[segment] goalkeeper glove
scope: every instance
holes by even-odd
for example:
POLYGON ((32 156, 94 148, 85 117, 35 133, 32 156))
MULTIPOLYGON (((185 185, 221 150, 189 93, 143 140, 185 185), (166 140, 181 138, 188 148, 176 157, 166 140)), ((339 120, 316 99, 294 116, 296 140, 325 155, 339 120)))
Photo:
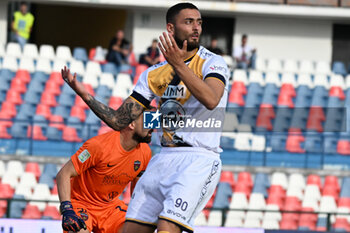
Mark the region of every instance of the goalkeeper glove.
POLYGON ((86 230, 86 225, 83 219, 78 216, 73 209, 73 207, 70 201, 65 201, 60 203, 60 211, 63 216, 62 221, 62 226, 63 230, 68 231, 78 232, 79 231, 83 228, 86 230))

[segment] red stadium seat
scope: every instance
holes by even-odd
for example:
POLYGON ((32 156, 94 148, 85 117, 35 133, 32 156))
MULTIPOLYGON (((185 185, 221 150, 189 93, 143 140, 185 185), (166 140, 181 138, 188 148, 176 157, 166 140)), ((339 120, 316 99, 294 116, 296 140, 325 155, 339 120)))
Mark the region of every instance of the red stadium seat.
POLYGON ((47 139, 47 137, 43 134, 41 126, 35 125, 32 127, 33 126, 28 126, 27 135, 28 138, 31 138, 35 140, 46 141, 47 139))
POLYGON ((0 218, 3 218, 5 216, 7 208, 7 201, 5 200, 0 200, 0 218))
POLYGON ((252 191, 251 187, 244 183, 238 183, 238 181, 235 185, 234 190, 235 193, 244 193, 246 196, 248 200, 251 193, 251 189, 252 191))
POLYGON ((323 129, 322 122, 325 121, 325 115, 322 107, 318 107, 312 106, 310 109, 308 118, 307 123, 307 129, 315 130, 319 132, 323 132, 323 129))
POLYGON ((51 115, 49 119, 50 121, 49 127, 50 125, 50 127, 54 127, 60 130, 63 130, 64 126, 65 128, 63 117, 59 115, 51 115))
POLYGON ((279 206, 279 209, 282 209, 284 204, 284 197, 280 196, 281 195, 269 194, 268 199, 267 197, 266 203, 270 205, 275 205, 279 206))
POLYGON ((58 83, 52 80, 49 80, 46 82, 45 89, 44 91, 48 93, 52 94, 56 96, 60 94, 61 92, 60 87, 58 83))
POLYGON ((61 218, 61 216, 59 212, 55 206, 49 206, 49 205, 44 209, 43 214, 42 216, 44 217, 48 217, 52 219, 53 220, 60 220, 61 218))
POLYGON ((62 77, 60 72, 53 72, 50 74, 49 81, 57 82, 56 83, 61 86, 62 85, 64 84, 64 81, 62 77))
POLYGON ((291 96, 290 95, 280 94, 278 98, 277 105, 280 106, 285 106, 290 108, 294 108, 294 104, 291 96))
POLYGON ((350 155, 350 142, 346 140, 342 140, 340 139, 337 144, 337 153, 344 155, 350 155))
MULTIPOLYGON (((315 223, 317 222, 318 218, 317 214, 307 213, 303 213, 301 214, 300 215, 300 219, 303 219, 304 218, 314 222, 315 223)), ((312 208, 308 207, 302 207, 301 211, 304 212, 314 212, 316 211, 312 208)))
POLYGON ((58 190, 56 182, 55 184, 51 191, 51 194, 54 195, 58 194, 58 190))
POLYGON ((10 90, 13 90, 18 92, 21 93, 21 94, 26 92, 27 90, 26 84, 25 81, 15 77, 16 78, 12 79, 11 83, 10 90))
POLYGON ((64 141, 71 142, 82 142, 82 141, 81 137, 80 139, 77 132, 75 128, 69 127, 64 127, 63 132, 63 133, 62 137, 64 141))
POLYGON ((329 91, 329 96, 332 97, 338 97, 340 100, 344 100, 345 99, 345 95, 342 88, 338 86, 332 86, 329 91))
POLYGON ((340 197, 338 201, 338 207, 346 207, 350 209, 350 197, 340 197))
POLYGON ((14 194, 14 190, 11 188, 10 184, 4 184, 0 183, 0 198, 4 198, 4 199, 8 198, 12 198, 14 194))
POLYGON ((25 82, 25 83, 29 83, 31 80, 31 78, 29 72, 26 70, 17 70, 15 78, 17 78, 25 82))
POLYGON ((13 137, 9 134, 7 129, 10 128, 5 125, 1 124, 0 125, 0 138, 5 139, 9 139, 13 137))
POLYGON ((337 203, 337 201, 339 196, 339 192, 337 190, 334 186, 324 186, 322 190, 322 196, 330 196, 334 198, 337 203))
POLYGON ((270 104, 262 104, 260 105, 259 116, 265 116, 271 118, 275 118, 275 116, 274 107, 270 104))
POLYGON ((308 230, 312 230, 315 231, 316 229, 316 221, 312 221, 309 217, 308 219, 308 216, 304 217, 300 217, 299 222, 299 227, 306 227, 310 229, 308 230))
POLYGON ((25 172, 29 172, 34 174, 37 180, 39 180, 39 178, 41 175, 41 171, 38 163, 36 162, 27 162, 25 168, 25 172))
POLYGON ((248 172, 241 172, 238 174, 237 183, 243 183, 249 187, 252 188, 253 186, 253 182, 251 176, 252 175, 248 172))
POLYGON ((208 219, 210 212, 210 210, 213 206, 214 201, 215 197, 215 195, 213 195, 207 203, 203 211, 204 215, 205 215, 206 219, 208 219))
POLYGON ((307 179, 307 184, 310 185, 317 185, 321 191, 322 188, 321 179, 318 175, 313 174, 310 174, 307 179))
POLYGON ((138 80, 140 75, 141 75, 141 73, 148 69, 148 66, 143 64, 138 64, 136 67, 135 73, 135 77, 133 81, 134 84, 136 84, 138 80))
POLYGON ((235 182, 234 178, 234 174, 232 172, 228 171, 222 171, 220 178, 220 182, 229 183, 232 189, 233 190, 234 190, 235 182))
POLYGON ((305 153, 305 150, 301 148, 301 142, 304 142, 305 140, 304 136, 298 133, 289 133, 286 142, 286 149, 288 152, 295 153, 305 153))
POLYGON ((243 97, 243 94, 239 92, 231 91, 229 95, 229 103, 234 103, 240 106, 244 106, 245 105, 245 101, 243 97))
POLYGON ((44 91, 42 94, 40 102, 42 104, 44 104, 51 107, 56 107, 58 105, 56 99, 55 95, 49 92, 44 91))
POLYGON ((336 218, 335 222, 333 226, 334 229, 344 230, 348 232, 349 230, 350 232, 350 225, 346 218, 336 218))
POLYGON ((85 122, 86 116, 85 109, 79 106, 73 106, 71 109, 70 117, 71 116, 76 117, 80 119, 81 122, 85 122))
POLYGON ((272 131, 273 127, 273 125, 271 119, 268 117, 266 117, 258 115, 256 123, 256 127, 263 128, 269 131, 272 131))
POLYGON ((81 99, 82 98, 77 95, 75 99, 75 106, 77 106, 81 107, 85 109, 89 109, 88 105, 81 99))
POLYGON ((38 104, 37 106, 36 113, 37 115, 41 115, 45 117, 46 119, 50 119, 51 115, 51 111, 50 106, 43 104, 38 104))
POLYGON ((287 197, 286 196, 286 192, 283 188, 282 186, 278 185, 271 185, 269 189, 268 190, 268 194, 270 195, 274 195, 279 196, 283 198, 287 197))
POLYGON ((328 186, 333 187, 339 194, 340 190, 340 187, 339 182, 337 177, 333 175, 329 175, 325 177, 324 182, 324 187, 328 186))
POLYGON ((301 209, 301 203, 299 199, 297 198, 299 197, 292 197, 288 196, 285 198, 285 202, 284 207, 283 209, 287 211, 300 211, 301 209))
POLYGON ((2 104, 0 112, 0 119, 9 119, 17 115, 17 112, 15 104, 7 101, 4 101, 2 104))
POLYGON ((109 107, 114 108, 112 109, 117 109, 122 105, 123 101, 124 100, 120 97, 115 96, 111 96, 109 103, 109 107))
POLYGON ((284 85, 283 83, 280 89, 279 95, 287 95, 291 97, 296 97, 296 93, 295 89, 293 85, 288 83, 284 83, 284 85))
POLYGON ((293 220, 294 219, 283 218, 280 223, 280 229, 285 230, 297 230, 298 228, 298 226, 297 221, 293 220))
POLYGON ((134 52, 131 52, 128 58, 129 64, 132 66, 137 67, 139 65, 134 52))
POLYGON ((24 219, 39 219, 43 216, 42 215, 38 207, 39 206, 33 205, 28 204, 24 210, 23 214, 21 218, 24 219))
POLYGON ((245 84, 243 82, 239 81, 235 81, 232 86, 231 89, 231 93, 232 91, 240 93, 244 95, 248 94, 247 93, 247 90, 245 84))
POLYGON ((21 97, 21 93, 18 91, 11 89, 10 88, 7 92, 6 96, 6 100, 5 101, 12 103, 16 105, 20 105, 24 102, 23 101, 21 97))

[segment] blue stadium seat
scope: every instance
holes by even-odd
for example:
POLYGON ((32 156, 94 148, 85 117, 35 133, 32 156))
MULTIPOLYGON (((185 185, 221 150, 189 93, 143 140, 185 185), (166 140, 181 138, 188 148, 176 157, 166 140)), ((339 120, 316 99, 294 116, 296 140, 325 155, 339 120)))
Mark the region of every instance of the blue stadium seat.
POLYGON ((320 134, 309 132, 310 133, 306 133, 305 140, 305 144, 304 142, 305 147, 304 147, 306 152, 311 153, 321 153, 322 151, 322 140, 320 134))
POLYGON ((28 104, 35 105, 36 105, 40 102, 41 94, 39 92, 29 91, 25 94, 24 98, 24 102, 28 104))
POLYGON ((6 94, 7 90, 2 90, 4 91, 0 91, 0 102, 1 104, 4 100, 5 102, 6 96, 6 94))
POLYGON ((50 163, 46 163, 44 166, 43 172, 42 175, 43 177, 44 174, 47 175, 52 178, 55 178, 58 172, 57 167, 57 165, 55 164, 50 163))
POLYGON ((251 83, 248 88, 247 93, 246 102, 245 100, 245 105, 246 109, 248 107, 254 108, 259 106, 262 100, 262 98, 264 90, 258 83, 251 83))
POLYGON ((295 108, 293 112, 292 118, 291 119, 290 128, 297 128, 303 130, 307 129, 306 128, 306 124, 308 117, 309 109, 305 107, 301 107, 299 108, 295 108))
POLYGON ((102 67, 102 71, 105 73, 110 73, 116 76, 118 74, 118 70, 117 66, 113 63, 109 63, 111 62, 104 64, 102 67))
POLYGON ((313 95, 311 103, 311 106, 315 106, 326 107, 327 105, 327 99, 328 95, 327 91, 324 87, 320 86, 316 86, 314 89, 313 95))
POLYGON ((73 51, 73 57, 77 60, 84 61, 82 62, 87 62, 88 60, 87 52, 85 48, 79 47, 75 47, 73 51))
POLYGON ((62 89, 61 94, 69 94, 73 96, 77 95, 76 94, 67 83, 63 83, 65 84, 62 86, 62 89))
MULTIPOLYGON (((234 139, 229 137, 222 136, 220 139, 220 146, 225 149, 233 149, 234 141, 234 139)), ((153 134, 152 135, 153 137, 153 134)))
POLYGON ((58 128, 52 127, 47 127, 46 134, 47 138, 50 140, 62 140, 62 131, 57 129, 58 128))
POLYGON ((64 106, 72 107, 74 104, 74 102, 75 100, 73 95, 67 93, 63 93, 59 96, 58 100, 58 104, 64 106))
POLYGON ((38 93, 42 93, 45 87, 45 83, 38 80, 32 80, 29 84, 27 91, 27 93, 31 92, 38 93))
POLYGON ((45 173, 41 175, 39 181, 40 184, 47 184, 50 189, 52 189, 54 186, 54 181, 52 175, 53 174, 49 174, 45 173))
POLYGON ((10 82, 7 80, 0 77, 0 91, 7 91, 10 87, 10 82))
POLYGON ((85 123, 88 124, 97 125, 95 124, 100 124, 100 120, 90 109, 87 114, 87 117, 85 123))
POLYGON ((350 198, 350 177, 344 177, 342 181, 340 196, 341 197, 346 197, 350 198))
POLYGON ((212 208, 229 208, 230 202, 229 203, 229 198, 231 198, 233 190, 231 188, 230 184, 225 182, 220 182, 218 185, 217 190, 212 208))
POLYGON ((33 116, 35 113, 35 105, 28 103, 23 103, 23 104, 19 106, 19 114, 23 112, 23 114, 30 116, 33 116))
POLYGON ((297 90, 295 102, 295 107, 298 108, 309 107, 311 104, 312 95, 312 91, 308 86, 302 85, 297 88, 297 90))
POLYGON ((81 131, 83 127, 83 125, 80 120, 79 118, 75 117, 69 116, 67 120, 67 124, 65 124, 69 127, 72 127, 78 130, 79 131, 81 131))
POLYGON ((347 73, 346 68, 344 63, 340 61, 334 61, 332 67, 332 72, 338 74, 345 76, 346 76, 347 73))
MULTIPOLYGON (((343 118, 346 118, 345 114, 345 109, 340 107, 332 106, 327 107, 326 118, 324 125, 324 132, 340 132, 342 128, 343 118)), ((335 99, 332 97, 330 97, 330 99, 335 99)), ((334 98, 337 99, 339 98, 334 98)))
POLYGON ((273 131, 276 132, 288 132, 289 126, 290 128, 291 118, 293 114, 293 110, 289 108, 283 107, 281 108, 277 108, 275 121, 274 122, 273 127, 273 131))
POLYGON ((112 92, 108 87, 104 85, 100 85, 97 89, 96 91, 96 95, 95 97, 97 96, 101 98, 109 98, 111 96, 112 92))
POLYGON ((244 108, 241 119, 240 124, 247 124, 254 128, 256 124, 256 119, 259 112, 259 108, 255 107, 249 107, 251 108, 245 107, 247 108, 244 108))
POLYGON ((32 77, 32 80, 30 81, 41 82, 39 83, 44 83, 48 80, 49 76, 43 72, 38 71, 34 73, 32 77))
POLYGON ((11 80, 12 80, 12 79, 15 75, 15 73, 7 69, 1 69, 0 72, 0 79, 4 79, 8 81, 11 80))
POLYGON ((10 207, 9 205, 10 210, 10 214, 9 218, 20 218, 22 217, 22 213, 27 204, 23 195, 14 194, 13 199, 18 199, 16 200, 12 200, 10 203, 10 207), (22 200, 24 201, 21 201, 22 200))
POLYGON ((324 153, 329 154, 336 154, 337 152, 337 147, 336 149, 338 139, 337 135, 335 133, 325 132, 324 134, 324 138, 323 145, 324 153))
POLYGON ((272 150, 272 151, 277 152, 283 152, 285 151, 286 143, 286 135, 282 134, 275 133, 277 134, 272 135, 270 141, 271 146, 272 150))
POLYGON ((34 115, 33 120, 33 124, 36 125, 37 125, 43 128, 47 128, 48 126, 48 122, 44 116, 40 115, 34 115))
POLYGON ((99 128, 100 130, 100 126, 98 125, 94 125, 86 124, 82 127, 81 134, 81 138, 84 140, 86 140, 97 135, 98 133, 99 128))
POLYGON ((276 106, 279 92, 279 88, 274 84, 269 83, 267 84, 266 84, 264 92, 262 99, 262 103, 267 104, 273 104, 271 105, 276 106))
POLYGON ((53 110, 54 114, 55 115, 59 115, 63 117, 65 119, 67 119, 70 115, 70 108, 66 106, 58 105, 60 106, 55 107, 54 112, 53 110))
POLYGON ((10 135, 11 133, 12 137, 19 138, 27 138, 27 130, 29 123, 30 122, 14 122, 10 130, 10 135))

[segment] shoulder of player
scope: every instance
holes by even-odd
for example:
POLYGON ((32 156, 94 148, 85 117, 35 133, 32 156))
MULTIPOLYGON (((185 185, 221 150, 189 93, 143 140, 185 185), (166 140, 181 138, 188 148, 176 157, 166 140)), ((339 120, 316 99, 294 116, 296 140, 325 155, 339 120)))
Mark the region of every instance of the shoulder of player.
POLYGON ((147 155, 151 154, 151 150, 150 146, 146 143, 140 143, 140 147, 139 148, 141 152, 142 150, 142 154, 145 156, 149 156, 147 155))
POLYGON ((99 147, 104 147, 102 146, 106 143, 109 143, 109 138, 113 137, 119 132, 117 131, 111 131, 106 133, 90 138, 85 142, 91 145, 99 147))

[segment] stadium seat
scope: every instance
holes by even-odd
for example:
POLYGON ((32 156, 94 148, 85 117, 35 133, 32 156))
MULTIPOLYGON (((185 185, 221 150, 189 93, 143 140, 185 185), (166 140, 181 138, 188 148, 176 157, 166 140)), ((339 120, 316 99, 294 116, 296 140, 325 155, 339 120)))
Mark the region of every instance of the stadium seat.
POLYGON ((53 46, 45 44, 44 44, 42 45, 41 45, 39 50, 39 54, 41 58, 45 58, 47 59, 54 60, 56 56, 55 55, 55 54, 53 46))
POLYGON ((88 61, 86 65, 86 73, 94 74, 94 75, 98 76, 102 74, 102 71, 99 63, 91 61, 88 61))
POLYGON ((47 205, 44 210, 42 216, 43 219, 60 220, 61 218, 61 216, 59 212, 56 207, 47 205))
POLYGON ((249 204, 248 209, 253 210, 264 210, 266 206, 265 198, 264 198, 263 194, 259 193, 254 193, 254 191, 251 195, 249 200, 249 204))
POLYGON ((31 173, 35 175, 36 180, 38 180, 41 174, 41 172, 39 164, 36 162, 27 162, 25 168, 25 172, 31 173))
POLYGON ((23 56, 20 60, 19 67, 20 70, 25 70, 31 73, 32 73, 36 70, 34 64, 34 62, 32 58, 24 57, 23 56))
POLYGON ((59 59, 67 61, 71 61, 73 59, 72 54, 69 47, 68 46, 60 45, 58 47, 57 45, 56 52, 56 59, 59 59))
POLYGON ((102 69, 103 73, 107 73, 111 74, 115 76, 118 74, 118 69, 116 65, 113 63, 109 62, 105 64, 102 67, 102 69))
POLYGON ((331 175, 327 175, 324 179, 324 185, 323 187, 325 188, 327 186, 331 187, 336 190, 336 192, 340 193, 340 187, 337 176, 331 175))
POLYGON ((33 59, 37 59, 39 55, 38 48, 36 44, 26 43, 24 46, 23 51, 23 55, 24 57, 28 57, 33 59))
POLYGON ((267 204, 265 210, 268 210, 265 213, 263 220, 263 221, 268 220, 274 220, 278 221, 281 220, 282 216, 280 212, 279 211, 280 209, 278 205, 272 204, 267 204), (269 211, 270 210, 272 211, 269 211))
POLYGON ((310 74, 315 72, 315 70, 313 62, 309 60, 302 60, 301 62, 300 60, 300 65, 299 72, 301 73, 305 73, 310 74))
POLYGON ((46 141, 47 139, 48 138, 44 135, 42 127, 38 125, 34 125, 32 126, 28 126, 27 132, 27 136, 28 138, 32 138, 33 140, 46 141))
POLYGON ((20 176, 20 180, 18 186, 26 186, 30 188, 30 189, 34 188, 34 187, 37 183, 36 177, 35 177, 34 173, 29 172, 25 172, 20 176))
POLYGON ((73 55, 74 59, 85 62, 89 61, 88 60, 87 52, 85 48, 79 47, 75 47, 73 50, 73 55))
POLYGON ((281 60, 273 58, 268 60, 267 61, 267 70, 270 71, 279 72, 283 70, 281 60))
POLYGON ((262 228, 271 230, 275 230, 280 229, 279 225, 279 221, 278 220, 270 219, 264 219, 262 223, 262 228))
POLYGON ((286 150, 291 153, 305 153, 305 148, 304 150, 301 146, 301 143, 305 141, 305 140, 304 136, 300 133, 294 132, 290 133, 289 133, 287 138, 286 145, 286 150))
POLYGON ((3 58, 2 65, 2 69, 7 69, 13 72, 16 72, 18 70, 18 66, 16 58, 11 56, 6 56, 3 58))
POLYGON ((21 97, 21 93, 15 90, 10 89, 10 91, 9 89, 6 95, 6 100, 4 100, 10 103, 12 103, 16 105, 20 105, 24 102, 23 101, 21 97))
POLYGON ((79 137, 76 129, 72 127, 65 127, 63 130, 62 138, 64 141, 71 142, 82 142, 82 139, 79 137))
POLYGON ((327 75, 331 73, 331 71, 329 63, 325 61, 317 61, 316 63, 315 72, 318 74, 325 74, 327 75))
POLYGON ((41 105, 45 105, 49 107, 56 107, 58 105, 55 94, 48 92, 44 91, 41 96, 40 103, 41 105))
POLYGON ((80 119, 81 122, 85 122, 86 116, 85 110, 81 107, 77 106, 73 106, 71 109, 71 113, 70 116, 75 117, 79 119, 80 119))
POLYGON ((290 72, 297 73, 299 69, 298 66, 297 61, 290 59, 288 59, 284 61, 283 70, 287 72, 290 72))
POLYGON ((200 212, 198 216, 196 218, 194 222, 194 225, 197 226, 207 226, 207 220, 205 215, 203 211, 201 212, 200 212))
POLYGON ((14 194, 14 187, 10 184, 8 183, 4 183, 7 181, 5 179, 5 182, 3 180, 1 184, 0 182, 0 198, 12 198, 14 194))
POLYGON ((59 71, 53 71, 50 75, 49 80, 54 82, 58 84, 60 86, 62 86, 64 83, 64 81, 61 75, 61 72, 59 71))
POLYGON ((256 70, 261 71, 266 71, 266 60, 258 56, 256 60, 256 70))
POLYGON ((46 74, 50 74, 52 71, 52 67, 49 59, 47 58, 40 57, 37 61, 36 64, 36 71, 38 72, 42 72, 46 74))
POLYGON ((54 185, 55 185, 54 182, 53 178, 51 174, 43 173, 40 178, 39 181, 40 184, 45 184, 51 189, 53 189, 54 185))
POLYGON ((280 223, 280 229, 283 230, 297 230, 298 228, 297 221, 288 219, 287 217, 286 219, 282 219, 280 223))
POLYGON ((47 129, 46 135, 49 141, 50 140, 62 140, 62 130, 59 130, 59 129, 55 127, 50 127, 50 125, 47 129))
POLYGON ((48 80, 46 83, 44 91, 45 93, 49 93, 56 96, 59 95, 60 95, 61 92, 59 84, 52 80, 48 80))
POLYGON ((10 213, 9 218, 21 218, 23 213, 23 211, 26 206, 27 205, 23 195, 18 195, 16 194, 12 197, 17 200, 15 200, 11 201, 10 206, 10 213))
POLYGON ((12 56, 18 58, 22 56, 22 53, 20 44, 12 42, 9 42, 6 47, 6 55, 8 56, 12 56))
POLYGON ((24 219, 40 219, 42 215, 38 207, 35 205, 28 204, 24 210, 23 214, 21 218, 24 219))
POLYGON ((85 74, 83 78, 83 83, 85 84, 89 84, 95 89, 99 86, 99 82, 97 76, 98 75, 86 73, 85 74))
POLYGON ((249 82, 250 84, 255 83, 259 84, 261 87, 265 86, 265 80, 264 80, 262 72, 257 70, 251 70, 249 73, 249 82))
POLYGON ((49 105, 43 104, 38 104, 37 106, 36 113, 37 115, 41 115, 45 117, 47 120, 50 119, 51 115, 52 115, 51 110, 49 105))
POLYGON ((85 68, 83 63, 82 61, 72 60, 70 64, 70 70, 73 75, 76 73, 78 77, 79 76, 84 76, 85 72, 85 68))
POLYGON ((340 61, 334 61, 332 67, 332 72, 336 74, 343 75, 345 77, 347 74, 346 68, 344 63, 340 61))

